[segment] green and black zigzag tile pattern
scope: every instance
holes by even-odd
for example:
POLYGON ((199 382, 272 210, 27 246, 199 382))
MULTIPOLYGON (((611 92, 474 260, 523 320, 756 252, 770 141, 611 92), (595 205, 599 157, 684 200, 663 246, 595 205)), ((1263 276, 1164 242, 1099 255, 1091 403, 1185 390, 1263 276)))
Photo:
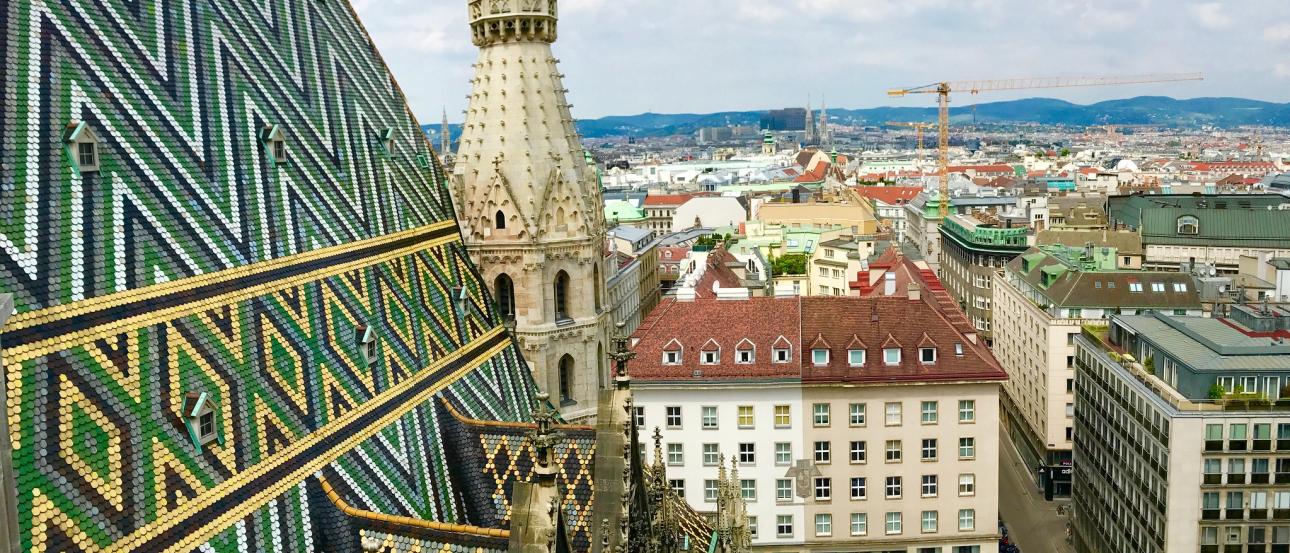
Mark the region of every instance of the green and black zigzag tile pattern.
POLYGON ((161 550, 206 535, 191 547, 206 551, 333 551, 356 536, 307 475, 319 471, 343 480, 349 502, 360 509, 447 522, 473 522, 445 457, 432 394, 448 398, 471 418, 526 421, 534 386, 516 348, 510 345, 464 252, 452 216, 444 173, 369 39, 344 0, 4 0, 0 68, 5 88, 0 135, 0 293, 13 294, 18 312, 0 332, 24 551, 161 550), (184 395, 201 392, 215 401, 220 442, 196 447, 183 421, 184 395), (78 171, 63 135, 71 122, 84 122, 99 139, 99 170, 78 171), (285 131, 287 161, 276 163, 259 137, 269 125, 285 131), (360 352, 358 330, 369 325, 378 337, 378 357, 370 365, 360 352))

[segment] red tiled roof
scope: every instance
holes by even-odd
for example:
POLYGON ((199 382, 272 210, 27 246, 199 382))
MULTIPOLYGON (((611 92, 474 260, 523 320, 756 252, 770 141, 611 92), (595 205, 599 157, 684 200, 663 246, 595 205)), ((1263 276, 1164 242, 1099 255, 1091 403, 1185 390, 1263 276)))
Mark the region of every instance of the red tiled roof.
POLYGON ((839 348, 832 349, 826 366, 815 366, 809 351, 802 351, 802 377, 804 381, 834 381, 857 382, 979 380, 1004 380, 1007 375, 982 342, 973 343, 929 303, 900 295, 874 298, 838 297, 802 297, 802 330, 805 335, 820 335, 824 340, 834 344, 847 344, 857 337, 864 343, 881 345, 867 350, 864 367, 850 367, 847 350, 839 348), (901 363, 893 366, 885 365, 883 347, 901 347, 901 363), (926 364, 920 362, 919 345, 937 348, 937 362, 926 364), (961 344, 963 355, 955 355, 955 344, 961 344), (879 322, 872 322, 871 317, 875 312, 879 322))
POLYGON ((1007 376, 981 340, 972 341, 932 303, 934 299, 926 295, 920 300, 911 300, 905 295, 864 298, 835 296, 774 298, 758 297, 740 300, 698 299, 689 303, 667 298, 650 314, 632 337, 637 358, 630 365, 632 378, 642 381, 687 381, 789 379, 801 377, 804 381, 882 382, 951 381, 999 381, 1007 376), (875 343, 875 348, 866 348, 866 366, 850 367, 847 350, 875 343), (754 345, 754 361, 748 365, 735 363, 735 352, 746 340, 754 345), (772 351, 777 344, 791 346, 795 352, 789 363, 773 363, 772 351), (680 364, 664 364, 663 354, 669 344, 683 347, 680 364), (720 347, 719 363, 707 366, 700 363, 700 350, 712 350, 714 345, 720 347), (902 353, 899 365, 884 364, 883 347, 901 347, 902 353), (830 349, 829 363, 822 366, 813 365, 812 347, 830 349), (919 347, 937 347, 937 361, 925 364, 920 360, 919 347), (808 345, 802 348, 803 336, 809 337, 808 345))
POLYGON ((800 349, 799 323, 801 318, 799 298, 754 297, 738 300, 697 299, 690 302, 681 302, 671 298, 665 299, 648 315, 632 337, 637 358, 630 363, 630 373, 633 379, 644 381, 796 378, 800 376, 800 365, 794 354, 787 363, 772 363, 774 344, 782 337, 794 351, 800 349), (700 365, 700 350, 710 340, 721 346, 720 361, 715 365, 700 365), (675 339, 684 347, 679 365, 663 364, 663 346, 675 339), (737 364, 734 357, 736 348, 746 337, 755 347, 753 364, 737 364), (693 376, 697 369, 702 376, 693 376))
POLYGON ((741 279, 725 263, 738 261, 729 251, 722 248, 716 248, 709 253, 704 273, 695 287, 696 295, 701 298, 708 298, 715 297, 713 290, 713 283, 717 283, 721 288, 738 288, 743 286, 741 279))
POLYGON ((678 207, 693 197, 691 194, 648 194, 642 204, 648 206, 673 206, 678 207))
POLYGON ((823 181, 830 166, 828 162, 822 161, 818 161, 809 171, 794 179, 795 183, 811 183, 823 181))
POLYGON ((899 205, 907 203, 914 198, 922 191, 922 187, 912 186, 859 186, 855 188, 858 194, 868 199, 877 200, 889 205, 899 205))
POLYGON ((686 258, 690 250, 688 246, 662 246, 657 248, 660 263, 678 263, 686 258), (670 253, 670 258, 666 255, 670 253))

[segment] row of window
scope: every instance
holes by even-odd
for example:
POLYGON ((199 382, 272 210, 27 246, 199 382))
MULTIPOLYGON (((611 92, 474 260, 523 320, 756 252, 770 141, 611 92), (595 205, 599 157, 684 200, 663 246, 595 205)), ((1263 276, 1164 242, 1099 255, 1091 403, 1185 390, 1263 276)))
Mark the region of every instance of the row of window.
MULTIPOLYGON (((831 425, 832 417, 832 403, 813 403, 812 408, 812 425, 818 427, 825 427, 831 425)), ((903 402, 884 402, 884 422, 886 426, 897 426, 903 424, 903 402)), ((939 401, 921 401, 919 407, 920 424, 939 424, 939 401)), ((865 426, 867 422, 867 403, 849 403, 848 408, 848 425, 853 426, 865 426)), ((736 406, 736 425, 742 429, 755 429, 755 414, 753 405, 736 406)), ((787 404, 773 405, 773 420, 775 428, 790 428, 792 424, 791 406, 787 404)), ((700 406, 701 429, 719 429, 719 410, 717 406, 700 406)), ((665 424, 668 429, 681 429, 683 425, 683 413, 682 406, 665 406, 665 424)), ((958 422, 963 423, 975 423, 975 400, 958 400, 958 422)), ((636 407, 637 425, 645 429, 644 407, 636 407)))
MULTIPOLYGON (((1240 526, 1228 526, 1221 529, 1225 544, 1236 545, 1243 543, 1241 539, 1245 538, 1244 542, 1253 545, 1268 544, 1269 528, 1261 526, 1244 527, 1240 526)), ((1276 526, 1271 528, 1271 544, 1290 544, 1290 526, 1276 526)), ((1202 527, 1200 544, 1205 545, 1215 545, 1219 544, 1220 527, 1202 527)))
MULTIPOLYGON (((813 456, 816 464, 828 464, 832 462, 832 441, 816 441, 813 445, 813 456)), ((939 459, 938 439, 934 438, 921 439, 920 460, 926 462, 933 462, 939 459)), ((867 463, 867 441, 849 441, 849 458, 851 464, 860 464, 867 463)), ((957 456, 959 460, 972 460, 976 458, 975 437, 960 437, 958 441, 957 456)), ((792 462, 791 442, 775 442, 774 447, 775 464, 779 466, 789 466, 792 462)), ((884 453, 885 462, 894 463, 903 461, 903 453, 902 440, 886 440, 884 453)), ((752 465, 756 463, 757 452, 755 442, 738 443, 738 462, 744 465, 752 465)), ((684 443, 666 443, 666 460, 669 465, 683 465, 685 461, 684 443)), ((703 443, 702 448, 702 461, 705 466, 716 466, 720 464, 720 454, 719 443, 703 443)))
MULTIPOLYGON (((736 348, 734 364, 751 364, 756 361, 755 346, 747 339, 736 348)), ((662 364, 667 365, 682 365, 684 347, 674 340, 663 353, 662 364)), ((700 365, 717 365, 721 363, 721 348, 714 344, 711 350, 707 344, 700 353, 700 365)), ((867 349, 847 349, 847 364, 852 367, 864 367, 867 362, 867 349)), ((883 364, 887 366, 899 366, 902 361, 902 350, 898 348, 882 348, 883 364)), ((813 366, 827 366, 830 362, 830 349, 816 348, 811 350, 811 361, 813 366)), ((923 364, 934 364, 937 359, 937 348, 933 347, 918 347, 919 362, 923 364)), ((791 348, 772 348, 773 363, 789 363, 792 357, 791 348)), ((960 357, 964 355, 963 344, 954 343, 954 354, 960 357)))
MULTIPOLYGON (((935 498, 940 496, 939 475, 931 474, 921 476, 917 496, 921 498, 935 498)), ((903 476, 887 476, 883 482, 883 499, 901 499, 905 497, 903 476)), ((831 477, 815 477, 812 482, 812 495, 816 501, 831 501, 833 488, 831 477)), ((868 477, 849 477, 847 492, 850 500, 868 500, 868 477)), ((795 480, 790 478, 775 479, 775 502, 792 502, 794 498, 794 490, 795 480)), ((957 497, 975 497, 975 473, 962 473, 957 476, 957 497)), ((748 502, 756 502, 758 498, 757 483, 755 479, 740 479, 741 497, 748 502)), ((707 502, 716 502, 718 493, 718 480, 704 479, 703 500, 707 502)), ((685 497, 685 479, 669 479, 669 486, 681 497, 685 497)))
MULTIPOLYGON (((1250 491, 1237 490, 1226 492, 1221 498, 1219 492, 1202 492, 1202 509, 1206 511, 1216 511, 1222 509, 1241 511, 1247 507, 1252 510, 1265 510, 1269 508, 1269 491, 1250 491)), ((1271 508, 1281 510, 1290 509, 1290 492, 1278 491, 1271 494, 1272 501, 1271 508)))
MULTIPOLYGON (((919 513, 919 532, 924 533, 934 533, 940 531, 939 511, 930 510, 919 513)), ((903 512, 886 512, 884 518, 885 525, 883 531, 884 535, 899 535, 904 533, 903 512)), ((849 535, 854 536, 869 536, 869 523, 867 513, 850 513, 849 535)), ((833 535, 833 515, 828 513, 819 513, 814 516, 815 537, 829 537, 833 535)), ((957 530, 963 532, 975 531, 976 527, 975 509, 959 509, 957 515, 957 530)), ((776 515, 776 536, 784 538, 792 537, 794 533, 794 516, 790 515, 776 515)), ((749 525, 753 539, 757 537, 757 517, 749 517, 749 525)), ((976 546, 963 546, 955 550, 977 552, 976 546)))

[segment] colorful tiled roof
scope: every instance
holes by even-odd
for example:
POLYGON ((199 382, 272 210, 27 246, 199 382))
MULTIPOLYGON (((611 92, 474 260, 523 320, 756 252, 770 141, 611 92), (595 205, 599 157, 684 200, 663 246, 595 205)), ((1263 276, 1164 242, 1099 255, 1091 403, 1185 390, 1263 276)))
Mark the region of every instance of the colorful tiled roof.
POLYGON ((433 398, 447 398, 472 417, 521 421, 529 416, 534 385, 460 243, 441 168, 375 48, 347 2, 111 2, 8 2, 0 50, 6 84, 0 163, 12 177, 0 226, 0 292, 13 295, 17 311, 2 330, 21 548, 26 551, 132 550, 283 551, 352 551, 358 525, 338 504, 322 501, 320 473, 354 510, 447 524, 473 522, 463 506, 471 495, 451 474, 433 398), (76 165, 64 128, 88 128, 98 141, 95 167, 76 165), (188 393, 206 394, 213 418, 195 421, 182 411, 188 393), (286 155, 273 152, 280 135, 286 155))

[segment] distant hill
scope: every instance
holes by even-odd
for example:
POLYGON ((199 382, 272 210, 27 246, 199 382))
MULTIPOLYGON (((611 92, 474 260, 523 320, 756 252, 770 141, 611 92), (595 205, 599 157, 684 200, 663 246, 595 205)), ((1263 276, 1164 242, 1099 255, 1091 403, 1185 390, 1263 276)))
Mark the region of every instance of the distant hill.
MULTIPOLYGON (((1111 100, 1085 105, 1049 98, 1035 98, 975 104, 975 120, 980 123, 1031 123, 1079 126, 1110 124, 1150 124, 1174 127, 1262 125, 1290 127, 1290 105, 1231 97, 1179 99, 1157 96, 1141 96, 1135 98, 1111 100)), ((736 111, 707 114, 666 114, 650 113, 579 120, 577 124, 581 136, 591 138, 618 136, 664 136, 693 133, 701 127, 732 125, 757 125, 764 111, 736 111)), ((935 107, 878 107, 862 109, 829 109, 831 119, 844 122, 877 125, 889 121, 935 121, 935 107)), ((974 116, 971 106, 960 104, 951 108, 951 118, 957 122, 970 122, 974 116)), ((454 135, 459 131, 458 126, 452 125, 454 135)))

